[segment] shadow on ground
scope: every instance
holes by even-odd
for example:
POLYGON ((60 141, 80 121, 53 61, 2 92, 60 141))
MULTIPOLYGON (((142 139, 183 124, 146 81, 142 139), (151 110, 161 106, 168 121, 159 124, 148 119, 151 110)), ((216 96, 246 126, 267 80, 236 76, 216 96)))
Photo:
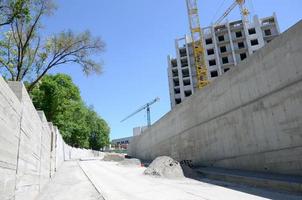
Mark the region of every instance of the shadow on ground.
POLYGON ((228 182, 209 179, 204 176, 203 174, 199 173, 196 169, 189 167, 185 165, 182 165, 185 177, 188 178, 196 180, 202 182, 206 183, 220 186, 226 188, 254 195, 265 198, 277 200, 283 200, 285 199, 290 200, 288 199, 295 200, 300 200, 302 199, 300 194, 295 193, 281 192, 276 190, 263 188, 259 188, 248 185, 246 185, 235 183, 228 182))

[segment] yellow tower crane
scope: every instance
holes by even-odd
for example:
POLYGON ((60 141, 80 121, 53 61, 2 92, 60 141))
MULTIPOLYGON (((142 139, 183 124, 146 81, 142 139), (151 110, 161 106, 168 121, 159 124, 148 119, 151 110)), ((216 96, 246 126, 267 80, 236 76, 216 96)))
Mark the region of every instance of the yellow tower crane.
POLYGON ((244 6, 245 0, 235 0, 233 3, 224 13, 215 23, 215 25, 218 25, 228 14, 229 16, 229 14, 236 6, 237 5, 239 6, 241 13, 244 24, 247 20, 247 16, 249 15, 249 12, 247 8, 244 8, 244 6))
POLYGON ((188 14, 191 33, 193 51, 196 70, 197 82, 197 87, 198 89, 202 89, 204 87, 209 84, 208 77, 207 67, 206 67, 204 51, 203 42, 203 36, 200 24, 198 12, 197 0, 186 0, 188 14))
MULTIPOLYGON (((202 89, 204 87, 209 84, 207 68, 206 66, 205 59, 203 43, 203 34, 200 26, 200 22, 198 12, 197 0, 186 0, 188 16, 189 16, 189 22, 191 34, 193 51, 196 70, 197 82, 197 87, 198 89, 202 89)), ((243 7, 245 0, 235 0, 234 2, 224 13, 216 22, 215 24, 219 24, 236 6, 237 5, 239 5, 241 12, 241 13, 243 19, 243 23, 245 23, 247 19, 249 12, 246 8, 243 7)))

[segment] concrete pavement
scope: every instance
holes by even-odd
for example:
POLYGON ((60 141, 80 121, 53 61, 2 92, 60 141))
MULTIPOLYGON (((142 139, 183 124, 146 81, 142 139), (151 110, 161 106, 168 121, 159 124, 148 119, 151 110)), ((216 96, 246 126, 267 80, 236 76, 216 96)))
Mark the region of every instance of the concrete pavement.
POLYGON ((117 165, 117 162, 107 162, 96 160, 91 160, 89 161, 83 161, 79 162, 80 166, 98 190, 106 200, 174 200, 210 200, 233 199, 239 200, 242 199, 246 200, 269 199, 302 199, 298 196, 288 195, 270 191, 268 190, 263 190, 250 187, 233 186, 229 188, 216 185, 187 178, 175 179, 174 180, 161 178, 156 178, 143 175, 144 167, 128 167, 117 165))
POLYGON ((102 197, 94 187, 93 185, 79 166, 78 161, 65 161, 59 169, 55 176, 47 186, 43 188, 40 194, 36 200, 102 200, 102 197))

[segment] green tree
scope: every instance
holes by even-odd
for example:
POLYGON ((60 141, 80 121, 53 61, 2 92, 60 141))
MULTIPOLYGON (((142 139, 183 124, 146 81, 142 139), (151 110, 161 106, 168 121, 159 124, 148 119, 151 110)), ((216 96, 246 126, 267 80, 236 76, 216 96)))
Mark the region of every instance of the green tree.
POLYGON ((105 120, 101 119, 93 109, 91 106, 89 109, 88 107, 88 114, 86 119, 90 129, 89 132, 89 147, 93 149, 94 150, 98 150, 104 147, 109 145, 109 134, 110 130, 105 120))
POLYGON ((103 147, 109 144, 109 134, 110 130, 106 122, 96 114, 92 107, 88 108, 81 99, 80 93, 78 87, 74 85, 70 76, 63 74, 58 74, 56 75, 47 75, 41 79, 41 82, 33 90, 31 94, 34 104, 36 108, 44 111, 47 119, 55 124, 59 129, 65 141, 69 144, 76 147, 90 148, 98 150, 103 147))
POLYGON ((0 27, 11 24, 15 19, 19 19, 21 18, 25 19, 29 19, 29 10, 28 6, 29 0, 0 0, 0 27))
POLYGON ((71 31, 62 31, 61 33, 53 35, 44 39, 41 38, 41 29, 42 27, 41 20, 43 16, 50 15, 55 10, 55 6, 52 0, 28 0, 28 6, 30 17, 23 17, 15 18, 11 24, 11 28, 0 39, 0 69, 7 77, 7 79, 17 81, 25 80, 29 82, 28 91, 31 91, 34 87, 50 69, 69 63, 74 63, 81 66, 84 73, 87 75, 94 73, 100 74, 102 63, 94 60, 91 56, 100 54, 104 51, 105 45, 103 41, 98 37, 94 37, 87 31, 82 33, 76 34, 71 31))

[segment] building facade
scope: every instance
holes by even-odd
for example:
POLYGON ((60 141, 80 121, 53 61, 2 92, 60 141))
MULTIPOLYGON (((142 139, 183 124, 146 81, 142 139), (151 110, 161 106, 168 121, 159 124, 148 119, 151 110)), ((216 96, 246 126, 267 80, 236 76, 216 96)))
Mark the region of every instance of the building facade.
POLYGON ((141 134, 148 128, 147 126, 143 126, 141 127, 137 127, 133 128, 133 136, 121 138, 115 139, 111 141, 111 147, 113 151, 113 149, 116 150, 127 150, 128 148, 128 146, 131 142, 132 138, 141 134))
POLYGON ((130 136, 132 137, 127 137, 123 138, 115 139, 111 141, 111 147, 114 149, 127 149, 129 144, 132 141, 130 140, 134 137, 130 136))
MULTIPOLYGON (((272 16, 260 19, 256 16, 254 16, 253 21, 244 23, 240 20, 203 28, 203 44, 205 52, 205 56, 206 66, 208 70, 208 79, 211 81, 229 70, 248 57, 280 34, 280 31, 277 19, 275 14, 272 16)), ((197 87, 196 70, 194 64, 194 56, 190 37, 187 35, 183 37, 175 40, 176 57, 168 56, 168 74, 171 108, 185 100, 185 98, 191 96, 196 91, 197 87)))

